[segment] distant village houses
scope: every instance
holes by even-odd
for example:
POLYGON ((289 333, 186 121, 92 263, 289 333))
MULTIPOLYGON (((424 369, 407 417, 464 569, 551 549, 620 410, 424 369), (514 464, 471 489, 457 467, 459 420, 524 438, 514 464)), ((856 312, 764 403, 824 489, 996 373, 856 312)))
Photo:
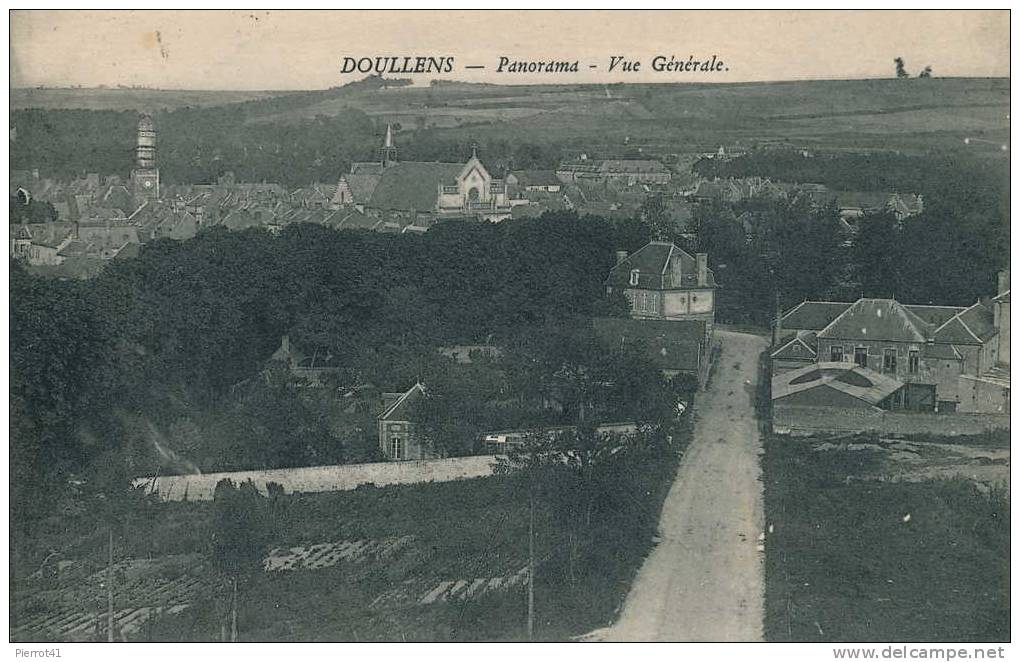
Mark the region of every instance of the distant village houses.
POLYGON ((692 201, 702 203, 720 202, 734 204, 756 197, 788 200, 807 199, 815 207, 835 206, 843 220, 852 221, 866 214, 890 213, 899 221, 921 214, 924 207, 922 195, 877 191, 835 191, 822 184, 814 183, 792 183, 776 182, 759 177, 702 180, 689 196, 692 201))
POLYGON ((591 160, 584 158, 560 164, 555 173, 562 182, 579 184, 588 183, 600 184, 611 183, 621 183, 631 186, 638 184, 668 184, 671 179, 671 172, 661 161, 646 159, 605 159, 591 160))

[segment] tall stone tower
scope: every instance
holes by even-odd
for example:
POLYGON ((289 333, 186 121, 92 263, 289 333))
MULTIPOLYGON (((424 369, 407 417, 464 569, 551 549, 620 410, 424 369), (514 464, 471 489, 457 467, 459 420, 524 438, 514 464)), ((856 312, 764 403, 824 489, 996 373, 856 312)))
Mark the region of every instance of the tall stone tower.
POLYGON ((391 125, 387 124, 387 129, 384 144, 380 151, 382 164, 385 167, 392 165, 396 162, 397 150, 393 137, 391 125))
POLYGON ((154 201, 159 199, 159 172, 156 162, 156 132, 153 120, 150 115, 144 114, 139 117, 135 152, 136 158, 135 168, 131 173, 132 189, 136 205, 140 205, 147 201, 154 201))

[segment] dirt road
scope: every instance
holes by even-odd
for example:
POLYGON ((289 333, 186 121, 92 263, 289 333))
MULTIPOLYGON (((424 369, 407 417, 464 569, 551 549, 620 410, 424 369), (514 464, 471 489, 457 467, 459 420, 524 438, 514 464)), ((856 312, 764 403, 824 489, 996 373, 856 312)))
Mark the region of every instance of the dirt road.
POLYGON ((591 638, 610 641, 761 641, 763 636, 763 554, 758 548, 763 526, 762 486, 759 463, 760 440, 753 404, 759 354, 767 346, 764 338, 745 334, 716 331, 722 349, 707 392, 698 395, 694 439, 681 463, 676 479, 664 503, 660 526, 660 541, 641 568, 617 624, 591 638))

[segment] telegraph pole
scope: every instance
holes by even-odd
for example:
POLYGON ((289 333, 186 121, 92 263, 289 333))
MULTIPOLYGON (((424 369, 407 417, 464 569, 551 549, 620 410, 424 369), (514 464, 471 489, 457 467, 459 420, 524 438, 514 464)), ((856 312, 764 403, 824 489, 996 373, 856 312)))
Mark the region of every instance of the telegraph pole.
POLYGON ((111 523, 109 530, 109 549, 107 575, 108 621, 108 634, 107 641, 112 643, 114 640, 114 609, 113 586, 113 528, 111 523))
POLYGON ((532 642, 534 631, 534 582, 535 568, 534 545, 534 487, 533 484, 529 486, 529 561, 528 584, 528 611, 527 630, 528 640, 532 642))
POLYGON ((231 627, 231 642, 237 642, 237 578, 235 573, 233 580, 232 608, 231 627))

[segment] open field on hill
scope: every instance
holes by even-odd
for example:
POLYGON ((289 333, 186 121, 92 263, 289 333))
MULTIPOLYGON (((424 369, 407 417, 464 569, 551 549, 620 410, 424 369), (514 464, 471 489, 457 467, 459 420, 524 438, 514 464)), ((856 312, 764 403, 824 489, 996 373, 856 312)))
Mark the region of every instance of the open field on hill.
MULTIPOLYGON (((996 155, 1009 136, 1009 81, 1005 79, 941 79, 809 81, 728 84, 584 85, 513 86, 452 83, 417 87, 348 86, 297 97, 283 105, 267 100, 263 113, 251 105, 248 121, 287 123, 358 110, 381 122, 400 123, 402 131, 436 128, 443 137, 467 139, 478 137, 576 142, 591 151, 628 145, 667 149, 671 152, 714 150, 719 144, 748 146, 761 142, 783 142, 819 149, 872 149, 922 152, 933 148, 960 149, 996 155), (964 147, 965 137, 980 139, 964 147)), ((12 108, 117 108, 211 106, 295 93, 215 91, 123 90, 39 90, 12 90, 12 108)))
POLYGON ((247 101, 288 94, 278 91, 226 90, 171 90, 136 88, 17 88, 10 90, 10 106, 12 110, 29 108, 151 111, 188 106, 213 106, 247 101))

